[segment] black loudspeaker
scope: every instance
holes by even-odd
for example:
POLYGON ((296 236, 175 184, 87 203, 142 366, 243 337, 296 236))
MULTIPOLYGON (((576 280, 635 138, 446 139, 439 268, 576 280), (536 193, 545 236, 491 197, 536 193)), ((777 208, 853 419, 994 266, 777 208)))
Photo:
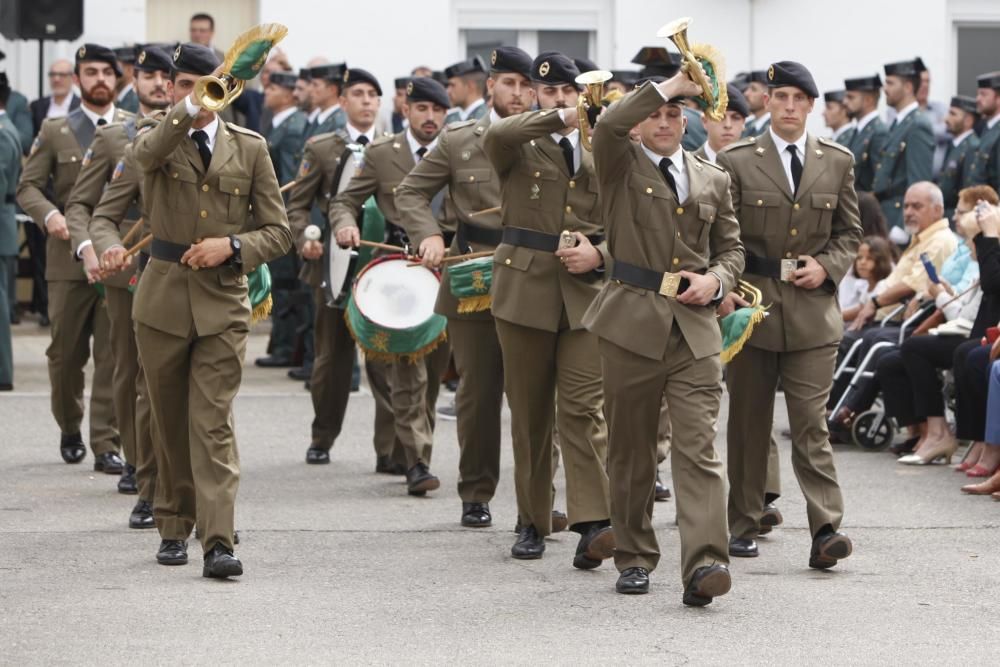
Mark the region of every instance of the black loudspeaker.
POLYGON ((83 0, 0 0, 0 32, 9 39, 38 40, 76 40, 83 32, 83 0))

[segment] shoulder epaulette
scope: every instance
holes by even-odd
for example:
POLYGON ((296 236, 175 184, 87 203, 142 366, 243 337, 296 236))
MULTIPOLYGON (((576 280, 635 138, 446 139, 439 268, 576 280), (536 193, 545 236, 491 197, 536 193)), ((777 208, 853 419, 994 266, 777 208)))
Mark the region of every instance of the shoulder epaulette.
POLYGON ((692 154, 699 162, 706 165, 714 168, 720 171, 725 173, 726 171, 724 168, 702 156, 696 154, 692 154))
POLYGON ((757 142, 757 137, 746 137, 723 148, 721 152, 727 152, 741 148, 755 146, 757 142))
POLYGON ((244 127, 234 124, 230 123, 226 123, 226 127, 231 130, 238 133, 254 137, 264 141, 264 137, 259 133, 244 127))
POLYGON ((478 119, 468 119, 470 120, 459 121, 455 121, 446 125, 446 129, 450 130, 454 130, 466 127, 472 126, 478 123, 478 119))
POLYGON ((376 138, 376 139, 371 142, 369 148, 374 148, 374 147, 390 143, 394 141, 394 135, 390 134, 386 134, 376 138))
POLYGON ((832 139, 824 137, 819 137, 818 142, 825 146, 832 148, 838 149, 842 152, 853 157, 853 153, 850 149, 843 145, 837 142, 832 139))

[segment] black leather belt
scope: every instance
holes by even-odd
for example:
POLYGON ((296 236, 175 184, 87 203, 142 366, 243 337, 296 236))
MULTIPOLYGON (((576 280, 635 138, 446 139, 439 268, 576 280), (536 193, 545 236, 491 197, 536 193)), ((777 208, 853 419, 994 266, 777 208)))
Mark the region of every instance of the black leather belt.
POLYGON ((745 273, 777 279, 786 282, 794 282, 794 271, 805 266, 805 261, 796 259, 773 259, 765 258, 747 253, 746 258, 745 273))
MULTIPOLYGON (((512 227, 504 227, 502 235, 502 242, 508 244, 546 252, 554 252, 560 247, 560 235, 554 235, 527 229, 512 227)), ((600 244, 604 239, 604 235, 587 235, 588 240, 595 245, 600 244)))
POLYGON ((150 259, 150 255, 144 251, 139 252, 138 267, 138 272, 140 273, 144 271, 150 259))
POLYGON ((688 289, 690 281, 676 273, 665 273, 630 264, 616 259, 613 265, 611 279, 641 288, 653 291, 670 298, 674 298, 688 289))
POLYGON ((503 229, 480 227, 472 224, 459 221, 456 234, 458 238, 459 247, 464 253, 469 246, 470 242, 488 246, 495 247, 501 243, 503 239, 503 229))
POLYGON ((184 254, 191 247, 188 245, 178 244, 163 240, 154 238, 150 247, 150 253, 151 257, 159 260, 177 263, 180 263, 181 259, 184 254))

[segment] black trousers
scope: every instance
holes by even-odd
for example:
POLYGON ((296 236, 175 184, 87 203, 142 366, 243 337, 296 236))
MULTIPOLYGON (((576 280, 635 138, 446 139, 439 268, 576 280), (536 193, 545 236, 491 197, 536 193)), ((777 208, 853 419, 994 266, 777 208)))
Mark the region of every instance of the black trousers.
POLYGON ((908 377, 901 350, 895 349, 882 356, 878 363, 876 370, 876 378, 883 391, 883 402, 887 414, 895 419, 900 426, 908 426, 913 425, 922 421, 916 416, 914 408, 913 388, 908 377))
POLYGON ((954 354, 954 371, 956 386, 956 437, 961 440, 981 441, 985 439, 985 432, 990 361, 989 357, 990 347, 981 345, 980 340, 969 340, 958 346, 954 354))
POLYGON ((943 390, 938 371, 953 368, 955 350, 969 339, 959 336, 943 336, 921 335, 907 339, 898 350, 884 356, 878 362, 876 376, 883 390, 883 398, 888 412, 901 425, 906 426, 923 422, 929 417, 943 417, 945 413, 943 390))
POLYGON ((48 316, 48 298, 47 283, 45 279, 46 261, 46 234, 40 230, 38 226, 32 223, 26 223, 24 226, 30 259, 32 286, 31 311, 48 316))

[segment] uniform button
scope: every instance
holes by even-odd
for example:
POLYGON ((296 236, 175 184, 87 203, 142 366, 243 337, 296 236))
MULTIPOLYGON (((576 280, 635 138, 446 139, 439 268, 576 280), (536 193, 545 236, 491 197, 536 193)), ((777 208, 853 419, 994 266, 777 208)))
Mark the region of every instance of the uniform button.
POLYGON ((208 184, 203 184, 202 189, 202 191, 206 192, 210 189, 208 184))
POLYGON ((77 157, 76 156, 72 156, 71 159, 72 162, 76 162, 77 161, 77 157))
POLYGON ((471 182, 473 182, 475 181, 475 177, 473 176, 469 176, 468 180, 471 182))
POLYGON ((565 208, 565 212, 567 213, 571 213, 572 211, 572 207, 568 205, 565 208))
POLYGON ((790 230, 790 235, 793 236, 797 236, 797 229, 794 229, 794 228, 790 230))
POLYGON ((677 257, 673 258, 673 265, 679 265, 680 261, 679 258, 675 258, 677 257))
POLYGON ((645 191, 647 195, 648 194, 652 194, 653 190, 651 187, 647 187, 645 191))
POLYGON ((200 216, 203 220, 204 219, 208 217, 208 213, 205 209, 200 212, 200 216))
POLYGON ((511 264, 511 260, 509 258, 505 260, 505 265, 509 265, 511 264))
POLYGON ((764 203, 763 200, 759 199, 757 201, 757 205, 759 206, 763 206, 764 203))
MULTIPOLYGON (((240 193, 240 189, 238 188, 234 188, 234 193, 235 195, 239 195, 240 193)), ((395 187, 393 191, 395 192, 395 187)))
POLYGON ((800 209, 800 205, 799 203, 795 203, 793 206, 794 211, 795 210, 799 210, 800 209))
POLYGON ((569 180, 569 186, 571 189, 575 188, 576 184, 575 181, 571 180, 570 182, 569 180))
POLYGON ((827 203, 826 201, 825 206, 827 209, 831 208, 831 205, 828 201, 827 203))
POLYGON ((179 124, 179 120, 177 119, 173 119, 172 122, 173 125, 177 125, 179 124))
POLYGON ((684 208, 682 207, 677 207, 676 212, 678 215, 682 215, 684 212, 684 208))
POLYGON ((785 257, 790 259, 792 257, 792 253, 790 252, 786 252, 785 257))
POLYGON ((535 178, 539 178, 541 174, 539 173, 541 172, 537 171, 533 173, 535 178))
POLYGON ((677 232, 676 236, 678 237, 676 238, 681 238, 681 233, 679 232, 677 232))

